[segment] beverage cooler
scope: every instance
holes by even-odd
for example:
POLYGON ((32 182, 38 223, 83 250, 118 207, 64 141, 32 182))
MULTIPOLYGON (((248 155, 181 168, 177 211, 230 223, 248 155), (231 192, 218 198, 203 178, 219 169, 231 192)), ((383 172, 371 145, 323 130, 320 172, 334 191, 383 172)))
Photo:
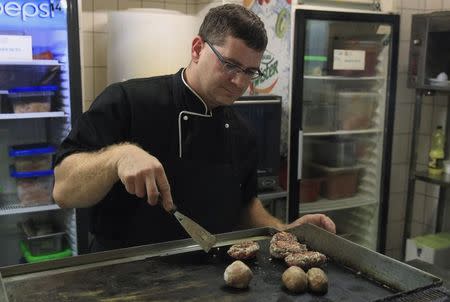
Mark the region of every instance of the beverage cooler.
POLYGON ((324 213, 336 221, 338 234, 366 247, 380 251, 384 251, 389 194, 389 181, 396 84, 399 26, 399 16, 390 14, 321 11, 297 9, 294 13, 294 35, 290 137, 289 217, 292 222, 296 217, 311 213, 324 213))
POLYGON ((54 202, 51 195, 54 181, 53 172, 53 159, 58 145, 68 133, 72 124, 81 113, 81 88, 78 13, 77 1, 49 0, 31 1, 0 1, 0 246, 0 266, 9 265, 25 262, 34 262, 77 254, 87 243, 87 233, 77 221, 81 216, 72 209, 60 209, 54 202))

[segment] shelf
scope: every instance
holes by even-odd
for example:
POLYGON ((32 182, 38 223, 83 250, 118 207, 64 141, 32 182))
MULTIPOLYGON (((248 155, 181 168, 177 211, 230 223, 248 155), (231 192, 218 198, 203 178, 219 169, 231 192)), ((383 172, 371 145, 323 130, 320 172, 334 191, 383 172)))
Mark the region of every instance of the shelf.
POLYGON ((19 204, 15 195, 11 194, 6 194, 0 197, 0 216, 6 215, 10 215, 26 213, 39 212, 53 210, 59 210, 60 208, 58 205, 54 204, 43 205, 37 206, 30 206, 26 207, 19 204))
POLYGON ((319 199, 318 201, 307 203, 300 203, 300 213, 301 215, 310 213, 314 213, 332 211, 353 208, 369 205, 377 204, 377 200, 357 195, 356 196, 349 198, 333 200, 325 199, 319 199))
POLYGON ((360 81, 377 80, 377 81, 381 80, 385 80, 385 77, 381 76, 367 77, 354 77, 336 76, 304 76, 304 79, 315 80, 321 80, 344 81, 360 81))
POLYGON ((286 198, 287 196, 287 191, 283 190, 282 188, 278 188, 278 190, 271 192, 266 192, 258 194, 258 198, 262 201, 275 200, 273 199, 286 198))
POLYGON ((304 132, 303 135, 304 137, 309 136, 321 136, 340 135, 359 134, 368 134, 381 133, 383 132, 379 129, 375 128, 369 128, 371 129, 351 130, 342 130, 326 132, 304 132))
POLYGON ((40 66, 50 66, 61 65, 58 60, 28 60, 12 61, 14 60, 2 61, 0 59, 0 65, 19 65, 24 66, 28 65, 33 66, 39 65, 40 66))
POLYGON ((419 180, 425 182, 447 187, 450 186, 450 175, 448 174, 442 173, 442 175, 438 176, 430 176, 427 171, 416 171, 415 176, 416 180, 419 180))
POLYGON ((60 111, 56 111, 54 112, 45 112, 25 113, 12 113, 0 114, 0 120, 23 119, 42 118, 51 118, 68 117, 68 115, 64 112, 60 111))

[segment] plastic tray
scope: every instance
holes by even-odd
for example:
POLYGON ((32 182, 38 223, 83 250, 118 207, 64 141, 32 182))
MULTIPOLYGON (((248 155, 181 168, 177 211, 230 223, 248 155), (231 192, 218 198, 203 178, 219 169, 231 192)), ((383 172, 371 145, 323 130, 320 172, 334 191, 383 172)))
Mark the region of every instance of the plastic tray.
POLYGON ((51 111, 51 99, 57 89, 57 86, 34 86, 30 87, 19 87, 13 88, 8 90, 8 97, 13 108, 14 113, 46 112, 51 111))
POLYGON ((56 148, 48 144, 43 143, 41 144, 31 144, 19 145, 11 146, 9 152, 9 156, 14 159, 14 167, 17 172, 26 172, 47 170, 51 170, 52 166, 52 155, 56 152, 56 148))
POLYGON ((64 249, 64 237, 66 233, 62 231, 57 231, 57 227, 52 223, 38 223, 33 220, 29 219, 24 222, 20 222, 19 225, 23 232, 24 236, 24 242, 27 248, 32 256, 38 256, 60 252, 64 249))
POLYGON ((17 190, 17 194, 19 200, 23 206, 32 206, 49 204, 53 202, 52 198, 53 178, 53 170, 49 170, 28 172, 19 172, 11 169, 10 173, 11 177, 16 178, 17 190))

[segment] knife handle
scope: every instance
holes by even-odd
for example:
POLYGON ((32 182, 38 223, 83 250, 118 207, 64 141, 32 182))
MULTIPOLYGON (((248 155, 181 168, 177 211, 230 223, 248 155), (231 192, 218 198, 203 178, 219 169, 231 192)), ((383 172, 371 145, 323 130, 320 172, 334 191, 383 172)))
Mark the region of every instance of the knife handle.
MULTIPOLYGON (((177 210, 177 207, 174 202, 173 205, 172 210, 171 208, 168 212, 173 215, 177 210)), ((165 210, 162 204, 162 199, 160 194, 158 197, 158 204, 165 210)))

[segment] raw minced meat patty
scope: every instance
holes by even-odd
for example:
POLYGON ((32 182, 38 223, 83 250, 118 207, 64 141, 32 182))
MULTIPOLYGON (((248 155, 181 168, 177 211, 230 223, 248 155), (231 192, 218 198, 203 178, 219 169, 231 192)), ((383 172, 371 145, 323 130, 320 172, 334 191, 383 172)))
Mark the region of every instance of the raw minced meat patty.
POLYGON ((278 241, 285 241, 294 242, 298 242, 297 237, 294 235, 290 233, 286 232, 279 232, 275 234, 274 234, 270 242, 271 244, 278 241))
POLYGON ((270 245, 270 253, 274 258, 278 258, 280 259, 284 258, 288 255, 294 253, 299 253, 306 252, 307 250, 306 245, 298 243, 299 242, 293 241, 295 242, 283 241, 277 241, 271 244, 270 245))
POLYGON ((260 248, 259 244, 256 242, 250 241, 246 241, 231 246, 228 251, 227 253, 233 258, 239 260, 247 259, 255 257, 257 252, 260 248))
POLYGON ((292 253, 290 254, 285 257, 285 262, 290 266, 298 266, 304 269, 307 269, 313 267, 317 267, 322 265, 326 262, 327 258, 325 255, 319 252, 313 251, 305 251, 307 252, 297 253, 292 253))

